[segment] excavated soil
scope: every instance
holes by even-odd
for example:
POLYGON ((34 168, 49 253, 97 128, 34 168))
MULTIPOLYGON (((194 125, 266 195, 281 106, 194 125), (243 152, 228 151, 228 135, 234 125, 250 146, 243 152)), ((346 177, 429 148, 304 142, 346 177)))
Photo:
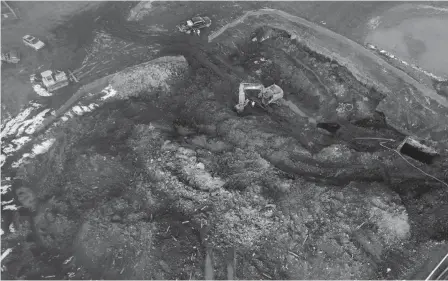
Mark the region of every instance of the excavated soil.
MULTIPOLYGON (((22 180, 13 186, 23 209, 12 218, 16 229, 1 242, 16 245, 14 252, 3 263, 9 269, 1 277, 12 279, 203 279, 206 254, 211 253, 216 280, 226 278, 229 249, 235 249, 236 257, 235 275, 239 279, 396 279, 406 277, 425 257, 426 249, 435 248, 447 238, 446 220, 448 192, 445 186, 415 170, 399 156, 373 139, 363 140, 358 138, 392 138, 387 147, 395 147, 405 137, 390 127, 376 107, 385 96, 356 80, 345 67, 298 44, 286 32, 269 28, 255 30, 254 36, 238 43, 234 46, 215 45, 184 53, 191 69, 171 90, 142 92, 124 85, 120 98, 87 115, 72 120, 47 154, 39 156, 18 173, 22 180), (237 100, 237 88, 242 76, 247 81, 260 81, 267 86, 274 82, 285 90, 285 103, 267 108, 251 108, 241 117, 232 109, 237 100), (326 130, 323 123, 339 123, 337 131, 326 130)), ((435 176, 446 179, 446 159, 429 166, 408 160, 435 176)), ((166 53, 179 53, 184 43, 172 46, 166 53)))

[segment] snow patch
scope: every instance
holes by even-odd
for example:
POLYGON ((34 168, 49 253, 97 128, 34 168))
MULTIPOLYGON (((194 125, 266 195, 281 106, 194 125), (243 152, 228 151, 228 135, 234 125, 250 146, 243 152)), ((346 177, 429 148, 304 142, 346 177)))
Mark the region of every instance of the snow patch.
POLYGON ((36 84, 37 85, 33 85, 33 90, 40 96, 44 96, 46 97, 54 95, 50 92, 49 92, 44 88, 40 85, 36 84))
POLYGON ((72 109, 74 113, 78 115, 82 115, 83 113, 83 111, 80 106, 74 106, 72 109))
POLYGON ((87 106, 81 106, 81 107, 84 112, 89 112, 92 110, 87 106))
POLYGON ((435 6, 425 5, 418 5, 419 8, 430 9, 431 9, 443 12, 448 12, 448 8, 434 7, 435 6))
POLYGON ((3 207, 3 210, 18 210, 18 207, 15 205, 7 205, 3 207))
POLYGON ((5 162, 7 157, 5 156, 7 155, 1 154, 0 159, 1 164, 0 167, 2 167, 3 166, 5 162))
POLYGON ((35 145, 32 150, 35 155, 42 154, 48 151, 50 147, 54 144, 55 140, 56 139, 49 139, 40 144, 35 145))
POLYGON ((29 116, 34 109, 37 109, 34 107, 28 107, 17 115, 17 116, 9 121, 5 126, 1 133, 1 137, 3 138, 10 135, 14 134, 23 121, 29 116))
POLYGON ((32 149, 32 153, 27 153, 23 154, 21 158, 17 161, 12 164, 12 167, 15 168, 19 167, 21 164, 28 160, 33 158, 37 155, 41 154, 46 153, 53 144, 55 141, 55 139, 49 139, 39 144, 34 145, 32 149))
POLYGON ((29 125, 33 123, 33 119, 29 120, 27 120, 22 123, 22 124, 19 128, 16 135, 19 136, 23 134, 25 130, 29 125))
POLYGON ((111 97, 116 95, 117 93, 117 91, 113 89, 111 85, 109 85, 109 86, 102 90, 101 92, 107 94, 102 97, 101 96, 101 100, 105 100, 111 97))
POLYGON ((98 107, 99 107, 97 104, 93 103, 89 105, 89 107, 92 111, 93 110, 98 107))
MULTIPOLYGON (((411 63, 411 64, 405 61, 400 59, 394 55, 385 50, 379 50, 379 53, 391 59, 399 61, 402 64, 407 66, 411 66, 413 69, 423 73, 428 76, 440 82, 445 81, 446 79, 435 75, 432 73, 427 71, 416 65, 411 63)), ((367 45, 369 48, 377 50, 377 47, 371 44, 367 44, 367 45)))
POLYGON ((44 110, 38 114, 33 118, 33 123, 24 131, 28 134, 32 134, 35 132, 36 128, 40 126, 43 122, 45 118, 43 117, 52 109, 46 109, 44 110))
POLYGON ((11 248, 7 249, 4 253, 2 253, 1 257, 0 262, 8 255, 12 252, 12 249, 11 248))
POLYGON ((30 141, 31 139, 30 137, 24 136, 25 137, 20 137, 22 138, 12 140, 12 143, 15 144, 15 148, 12 144, 9 144, 5 149, 4 147, 4 152, 7 154, 9 154, 18 150, 24 145, 30 141))
POLYGON ((73 258, 75 256, 71 256, 71 257, 67 259, 62 263, 65 265, 69 263, 73 258))
POLYGON ((1 204, 2 206, 5 205, 12 203, 13 203, 14 200, 12 199, 8 201, 2 201, 1 204))
POLYGON ((1 194, 3 195, 8 193, 11 186, 12 185, 1 185, 0 190, 1 188, 0 193, 1 194))

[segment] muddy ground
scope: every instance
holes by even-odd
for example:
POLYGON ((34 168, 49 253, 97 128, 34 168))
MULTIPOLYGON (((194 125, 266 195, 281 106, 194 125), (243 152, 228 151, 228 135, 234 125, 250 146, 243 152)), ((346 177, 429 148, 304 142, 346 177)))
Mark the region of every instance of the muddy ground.
MULTIPOLYGON (((217 280, 227 278, 228 252, 233 249, 236 255, 235 276, 240 279, 392 279, 415 277, 414 270, 436 250, 446 246, 447 193, 444 185, 420 173, 387 147, 394 147, 405 136, 388 125, 383 115, 374 110, 385 95, 356 81, 347 68, 316 53, 293 40, 287 32, 270 28, 253 30, 260 40, 267 33, 271 37, 262 42, 246 37, 233 44, 206 44, 206 37, 164 36, 141 30, 140 23, 121 22, 107 25, 119 5, 113 4, 106 16, 97 21, 116 43, 122 40, 140 45, 155 43, 162 45, 171 44, 159 54, 182 55, 187 59, 171 65, 172 75, 160 67, 160 77, 168 77, 170 87, 163 90, 152 88, 143 91, 132 85, 132 70, 115 82, 120 91, 120 97, 91 113, 72 119, 55 132, 56 142, 48 153, 40 156, 17 172, 13 187, 15 198, 22 207, 11 216, 15 230, 2 237, 2 247, 14 247, 13 252, 3 263, 2 279, 203 279, 206 254, 211 253, 217 280), (286 90, 285 104, 266 109, 250 107, 242 117, 233 111, 238 83, 243 77, 269 85, 274 82, 286 90), (316 122, 338 122, 341 127, 335 133, 324 129, 316 122), (394 139, 385 147, 376 140, 355 140, 358 136, 394 139)), ((432 165, 425 165, 409 157, 413 164, 446 181, 446 163, 444 159, 432 165)))

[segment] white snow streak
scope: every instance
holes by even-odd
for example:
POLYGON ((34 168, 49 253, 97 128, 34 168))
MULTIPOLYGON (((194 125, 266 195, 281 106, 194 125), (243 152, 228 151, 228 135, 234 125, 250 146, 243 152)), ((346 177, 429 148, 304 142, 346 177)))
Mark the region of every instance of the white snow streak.
POLYGON ((117 93, 117 91, 113 89, 111 85, 110 85, 101 91, 103 92, 101 93, 105 93, 106 95, 102 97, 101 96, 101 100, 105 100, 111 97, 116 95, 117 93))
POLYGON ((9 190, 11 186, 12 185, 1 185, 0 191, 0 195, 1 193, 2 195, 7 193, 9 190))
POLYGON ((13 203, 14 200, 12 199, 8 201, 2 201, 1 204, 2 206, 5 205, 12 203, 13 203))
POLYGON ((54 144, 55 140, 56 139, 49 139, 40 144, 35 145, 32 150, 35 155, 42 154, 48 151, 53 144, 54 144))
POLYGON ((35 132, 36 128, 40 126, 43 122, 45 118, 43 117, 52 109, 45 109, 33 118, 33 123, 24 131, 28 134, 32 134, 35 132))
POLYGON ((30 114, 35 108, 36 107, 31 107, 27 108, 16 116, 16 117, 10 120, 5 126, 1 133, 1 137, 3 138, 10 135, 14 134, 17 130, 20 125, 30 114))
POLYGON ((5 162, 7 157, 5 156, 7 155, 1 154, 0 159, 0 163, 1 163, 0 167, 2 167, 3 166, 5 162))
POLYGON ((15 143, 15 147, 11 144, 10 144, 2 150, 7 154, 7 155, 18 150, 24 145, 30 141, 32 139, 29 137, 25 136, 18 139, 15 139, 11 141, 14 145, 15 143))
POLYGON ((40 85, 37 84, 33 86, 33 90, 39 95, 42 96, 46 96, 46 97, 54 95, 50 92, 49 92, 44 88, 40 85))
POLYGON ((12 249, 10 248, 6 250, 1 256, 0 262, 8 255, 12 252, 12 249))
POLYGON ((82 111, 81 107, 77 106, 74 106, 72 109, 74 113, 78 115, 82 115, 83 113, 83 109, 82 111))

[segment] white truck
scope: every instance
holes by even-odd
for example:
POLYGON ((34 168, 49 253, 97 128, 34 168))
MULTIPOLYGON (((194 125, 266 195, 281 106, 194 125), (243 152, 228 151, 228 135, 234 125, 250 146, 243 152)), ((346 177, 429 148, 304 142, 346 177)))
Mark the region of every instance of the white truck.
POLYGON ((70 81, 67 75, 64 71, 57 70, 53 71, 51 70, 47 70, 45 71, 44 71, 39 74, 32 74, 30 77, 30 81, 33 85, 39 85, 46 89, 49 92, 57 90, 64 87, 68 85, 70 81))
POLYGON ((20 56, 18 52, 14 50, 11 50, 11 51, 4 53, 2 51, 1 56, 1 62, 12 63, 17 64, 20 60, 20 56))

